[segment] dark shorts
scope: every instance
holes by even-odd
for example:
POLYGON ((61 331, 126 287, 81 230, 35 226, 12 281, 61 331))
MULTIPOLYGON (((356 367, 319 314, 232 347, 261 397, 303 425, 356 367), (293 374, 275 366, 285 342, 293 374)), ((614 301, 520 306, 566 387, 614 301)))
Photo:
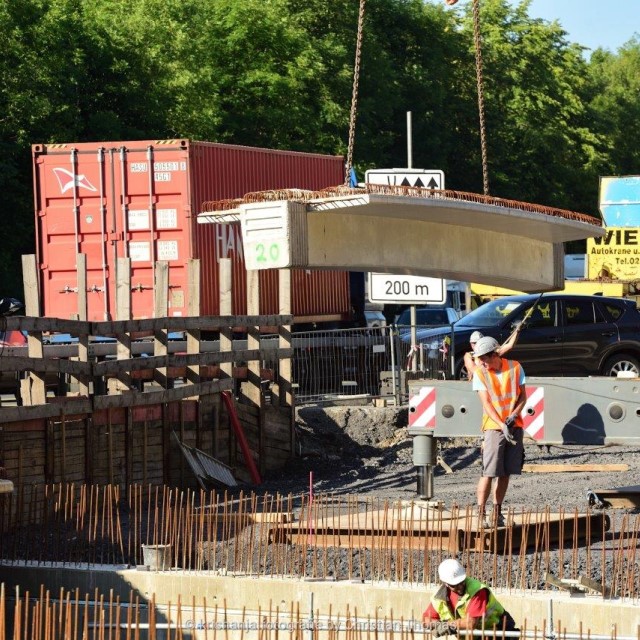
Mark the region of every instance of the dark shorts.
POLYGON ((516 441, 515 445, 508 443, 504 437, 502 431, 496 430, 488 430, 484 432, 483 440, 482 463, 483 470, 481 474, 485 477, 500 477, 521 474, 524 458, 523 435, 523 429, 516 428, 511 431, 516 441))

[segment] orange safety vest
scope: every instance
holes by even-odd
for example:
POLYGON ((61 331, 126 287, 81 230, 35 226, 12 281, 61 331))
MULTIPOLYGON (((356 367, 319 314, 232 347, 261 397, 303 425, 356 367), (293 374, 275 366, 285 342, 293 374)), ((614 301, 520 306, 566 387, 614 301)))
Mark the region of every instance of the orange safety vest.
MULTIPOLYGON (((487 370, 481 367, 476 370, 488 393, 490 401, 497 413, 503 421, 509 416, 515 405, 520 392, 519 382, 521 374, 521 366, 519 362, 501 358, 502 367, 501 371, 487 370)), ((489 416, 484 414, 482 424, 482 431, 489 430, 502 430, 502 425, 494 422, 489 416)), ((518 415, 513 426, 524 428, 522 417, 518 415)))

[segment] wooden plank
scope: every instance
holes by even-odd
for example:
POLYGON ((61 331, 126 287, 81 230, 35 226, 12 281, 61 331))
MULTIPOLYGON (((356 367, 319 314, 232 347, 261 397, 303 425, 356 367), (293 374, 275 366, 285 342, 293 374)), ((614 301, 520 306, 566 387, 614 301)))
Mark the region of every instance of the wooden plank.
MULTIPOLYGON (((118 258, 116 262, 116 318, 119 320, 128 320, 131 316, 131 260, 128 258, 118 258)), ((131 358, 131 336, 130 332, 124 331, 116 332, 116 358, 119 360, 127 360, 131 358)), ((115 393, 122 391, 128 391, 131 387, 131 376, 125 371, 120 371, 117 380, 109 380, 110 392, 115 393)))
POLYGON ((233 379, 205 382, 195 385, 187 385, 173 389, 156 391, 140 392, 131 392, 116 396, 97 396, 93 398, 93 402, 94 410, 119 407, 143 406, 171 402, 185 398, 195 396, 216 393, 233 387, 233 379))
POLYGON ((26 371, 54 373, 62 373, 77 376, 91 376, 92 369, 90 364, 76 361, 61 359, 47 359, 43 356, 35 357, 9 356, 3 356, 0 360, 0 371, 26 371))
POLYGON ((78 315, 78 320, 86 322, 87 318, 87 255, 79 252, 76 256, 77 288, 78 288, 77 295, 78 307, 77 311, 78 315))
POLYGON ((94 470, 95 464, 94 436, 95 434, 92 416, 87 416, 85 423, 85 482, 89 485, 94 484, 95 480, 94 470))
POLYGON ((556 588, 574 593, 579 591, 575 583, 559 579, 552 574, 547 572, 545 575, 545 581, 546 583, 556 587, 556 588))
MULTIPOLYGON (((116 375, 122 368, 132 372, 151 370, 163 366, 184 371, 191 365, 207 366, 219 364, 223 362, 246 361, 250 359, 260 359, 264 353, 261 349, 255 350, 237 350, 224 353, 204 353, 165 355, 140 358, 132 358, 125 360, 113 360, 94 363, 89 370, 93 376, 116 375)), ((286 357, 292 355, 293 349, 276 351, 279 357, 286 357)))
MULTIPOLYGON (((39 317, 40 313, 37 264, 35 255, 22 255, 22 262, 25 305, 25 315, 39 317)), ((46 403, 46 390, 44 372, 29 373, 30 386, 28 397, 23 398, 23 404, 41 405, 46 403)), ((29 357, 41 359, 43 355, 43 337, 41 331, 29 332, 27 339, 29 357)))
MULTIPOLYGON (((169 266, 167 261, 158 261, 155 266, 154 307, 154 317, 168 317, 169 276, 169 266)), ((167 356, 168 352, 168 330, 165 328, 155 330, 154 335, 154 356, 167 356)), ((166 366, 154 369, 153 376, 154 381, 164 388, 170 388, 173 386, 169 380, 166 366)))
MULTIPOLYGON (((380 548, 380 543, 374 534, 357 534, 338 532, 309 531, 297 533, 288 533, 285 525, 273 530, 273 540, 286 541, 293 544, 304 546, 310 545, 321 548, 328 548, 337 547, 351 549, 356 548, 374 550, 380 548)), ((453 552, 458 552, 457 534, 452 536, 442 535, 427 537, 416 535, 402 538, 398 545, 405 550, 439 550, 453 552)))
POLYGON ((163 482, 166 486, 170 484, 171 451, 171 424, 169 418, 169 413, 167 404, 162 404, 162 461, 163 459, 162 472, 163 482))
MULTIPOLYGON (((200 259, 190 259, 187 263, 188 296, 187 311, 188 315, 192 317, 197 317, 200 313, 200 259)), ((201 332, 199 328, 193 328, 186 331, 187 350, 187 354, 199 354, 201 350, 200 340, 201 338, 201 332)), ((199 366, 189 366, 186 373, 186 380, 188 384, 196 384, 200 382, 200 370, 199 366)))
POLYGON ((629 470, 629 464, 523 464, 523 472, 536 473, 553 473, 576 472, 624 472, 629 470))
MULTIPOLYGON (((215 331, 228 327, 259 326, 265 328, 276 328, 283 324, 291 324, 293 320, 292 316, 270 315, 240 315, 223 314, 213 316, 156 318, 103 322, 92 322, 90 334, 98 336, 108 336, 120 333, 140 333, 153 332, 157 329, 165 328, 171 331, 182 331, 196 329, 215 331)), ((43 326, 48 326, 46 322, 43 326)))
MULTIPOLYGON (((230 315, 232 312, 232 270, 231 259, 222 257, 219 261, 219 292, 220 298, 219 302, 221 315, 230 315)), ((233 325, 228 325, 220 329, 220 353, 231 353, 233 346, 233 325)), ((232 365, 221 366, 221 375, 224 377, 232 377, 232 365)))
POLYGON ((586 589, 602 594, 606 598, 610 597, 611 591, 610 587, 605 585, 604 588, 602 584, 586 576, 580 575, 577 580, 578 585, 586 589))
MULTIPOLYGON (((241 386, 242 390, 241 395, 241 403, 243 397, 250 404, 258 408, 261 407, 261 368, 259 360, 248 360, 248 376, 247 383, 241 386)), ((247 310, 249 314, 257 314, 259 311, 259 271, 255 270, 247 271, 247 310)), ((251 350, 255 350, 259 349, 260 343, 259 327, 250 325, 247 329, 247 347, 251 350)))
POLYGON ((44 469, 45 483, 53 483, 55 480, 55 424, 52 419, 48 419, 47 422, 45 434, 45 464, 44 469))
MULTIPOLYGON (((78 344, 67 344, 65 345, 44 345, 44 356, 48 358, 68 358, 78 356, 78 344)), ((116 354, 116 343, 98 343, 89 341, 89 357, 102 357, 116 354)), ((261 344, 260 351, 260 359, 272 358, 278 354, 278 347, 274 340, 261 344)), ((131 343, 131 351, 133 355, 140 355, 151 351, 151 346, 149 341, 138 340, 131 343)), ((200 353, 218 353, 220 349, 220 341, 200 341, 200 353)), ((28 347, 4 347, 3 356, 28 357, 28 347)), ((170 342, 168 346, 169 353, 173 354, 185 352, 187 347, 187 340, 176 340, 170 342)), ((235 344, 234 350, 239 350, 246 345, 246 341, 238 340, 235 344)), ((289 353, 284 350, 284 354, 289 353)))
POLYGON ((80 320, 66 319, 43 317, 19 316, 11 316, 6 318, 7 328, 9 330, 40 331, 54 333, 68 333, 72 335, 78 335, 82 333, 86 333, 92 335, 101 335, 92 333, 92 323, 80 320))
MULTIPOLYGON (((87 321, 87 311, 88 307, 87 302, 87 259, 86 254, 77 254, 77 261, 78 285, 78 320, 84 323, 87 321)), ((89 364, 89 333, 85 331, 78 334, 78 362, 85 364, 89 364)), ((88 397, 90 392, 89 380, 80 376, 76 376, 79 392, 81 396, 88 397)))
MULTIPOLYGON (((278 396, 277 401, 281 406, 293 408, 292 385, 292 364, 291 357, 279 357, 278 380, 278 396)), ((281 269, 279 272, 279 312, 283 315, 291 315, 291 272, 287 269, 281 269)), ((292 328, 290 324, 282 324, 279 329, 279 348, 284 349, 291 349, 291 332, 292 328)), ((294 444, 292 439, 292 451, 294 448, 294 444)), ((290 429, 293 435, 294 430, 290 429)))
POLYGON ((590 492, 590 495, 602 502, 605 506, 609 506, 615 508, 631 508, 640 507, 640 485, 619 487, 608 489, 597 489, 590 492))
POLYGON ((87 398, 57 398, 55 403, 39 405, 16 407, 4 407, 0 408, 0 423, 21 422, 29 420, 47 418, 61 415, 63 411, 68 414, 79 413, 90 413, 93 409, 91 400, 87 398))

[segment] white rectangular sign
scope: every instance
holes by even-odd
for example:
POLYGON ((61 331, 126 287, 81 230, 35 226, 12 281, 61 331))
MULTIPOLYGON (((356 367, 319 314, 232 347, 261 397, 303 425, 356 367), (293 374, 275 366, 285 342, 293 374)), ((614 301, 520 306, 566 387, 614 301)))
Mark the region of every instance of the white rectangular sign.
POLYGON ((435 304, 443 304, 446 300, 446 282, 442 279, 428 277, 386 274, 382 273, 369 273, 368 283, 369 301, 373 303, 435 304))
POLYGON ((392 186, 398 186, 417 187, 436 190, 445 190, 444 173, 440 170, 430 170, 403 168, 395 168, 393 169, 378 169, 366 171, 365 176, 365 183, 372 184, 378 184, 392 186))

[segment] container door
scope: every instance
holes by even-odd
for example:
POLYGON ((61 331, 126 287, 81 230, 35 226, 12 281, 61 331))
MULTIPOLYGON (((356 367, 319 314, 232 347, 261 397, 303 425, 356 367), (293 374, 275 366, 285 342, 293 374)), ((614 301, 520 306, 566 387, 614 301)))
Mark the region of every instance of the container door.
POLYGON ((117 220, 118 236, 120 240, 118 254, 131 260, 131 300, 132 318, 153 317, 155 300, 155 265, 157 261, 169 262, 169 303, 168 316, 186 315, 187 273, 187 263, 190 256, 191 213, 189 204, 188 149, 164 148, 149 148, 122 150, 117 154, 116 169, 116 186, 120 205, 117 220))
POLYGON ((78 277, 76 263, 78 252, 87 255, 87 279, 89 320, 103 320, 109 317, 110 303, 107 286, 111 275, 106 252, 112 237, 112 229, 107 226, 106 211, 108 185, 104 154, 96 152, 85 155, 66 150, 48 155, 35 155, 35 175, 36 222, 38 241, 37 253, 41 272, 41 297, 43 314, 50 317, 75 318, 78 313, 78 277))
POLYGON ((34 171, 38 244, 37 250, 41 274, 42 311, 46 316, 71 318, 78 314, 78 294, 77 253, 85 253, 87 258, 87 289, 88 321, 116 319, 115 294, 117 281, 116 266, 117 258, 126 257, 131 261, 131 314, 133 318, 153 317, 155 265, 156 261, 167 261, 169 265, 169 315, 186 315, 186 268, 192 253, 191 241, 192 227, 189 186, 188 142, 153 143, 144 142, 80 143, 73 145, 34 145, 34 171))

